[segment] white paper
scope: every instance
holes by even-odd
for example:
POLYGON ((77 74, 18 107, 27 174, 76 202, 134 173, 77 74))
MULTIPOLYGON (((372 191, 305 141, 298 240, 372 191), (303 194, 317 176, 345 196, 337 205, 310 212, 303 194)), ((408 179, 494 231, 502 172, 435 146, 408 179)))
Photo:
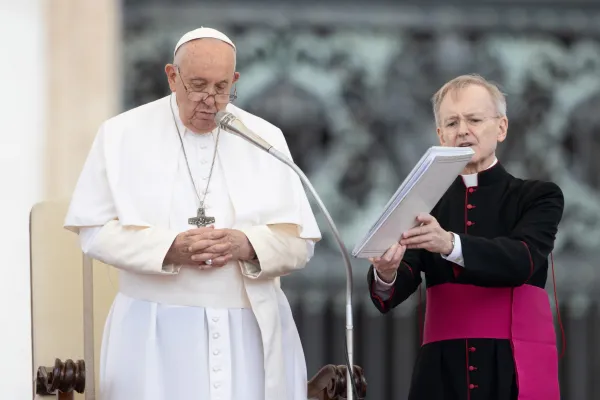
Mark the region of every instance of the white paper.
POLYGON ((405 179, 388 202, 380 216, 371 227, 364 237, 358 242, 352 252, 353 256, 357 258, 365 258, 381 256, 395 243, 399 241, 403 233, 417 225, 416 217, 421 213, 430 213, 433 208, 473 156, 474 152, 470 147, 448 147, 434 146, 429 148, 405 179))

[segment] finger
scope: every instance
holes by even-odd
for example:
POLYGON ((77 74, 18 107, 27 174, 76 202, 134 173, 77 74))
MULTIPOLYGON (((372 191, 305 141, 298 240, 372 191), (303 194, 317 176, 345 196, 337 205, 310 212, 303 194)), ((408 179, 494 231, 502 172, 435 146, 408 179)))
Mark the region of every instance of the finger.
POLYGON ((371 258, 371 264, 375 267, 373 268, 378 269, 381 262, 381 258, 379 257, 373 257, 375 258, 371 258))
POLYGON ((398 246, 398 244, 394 244, 389 248, 383 256, 382 259, 385 261, 390 262, 392 259, 398 246))
POLYGON ((374 265, 380 262, 381 260, 381 258, 379 257, 370 257, 369 260, 372 265, 374 265))
POLYGON ((429 214, 424 213, 420 213, 416 218, 416 219, 418 222, 428 224, 434 221, 436 219, 429 214))
POLYGON ((208 247, 203 250, 204 252, 216 254, 225 254, 229 252, 232 246, 231 243, 227 242, 225 243, 218 243, 208 247))
POLYGON ((429 242, 427 242, 423 243, 410 245, 407 246, 407 249, 429 249, 429 242))
POLYGON ((207 253, 204 252, 202 253, 195 254, 191 256, 191 260, 195 262, 199 262, 203 263, 207 261, 208 260, 212 260, 214 261, 218 256, 219 258, 219 254, 207 253))
POLYGON ((225 265, 229 262, 230 262, 233 256, 231 255, 233 254, 225 254, 227 255, 222 255, 217 257, 213 259, 213 266, 217 266, 220 267, 225 265))
POLYGON ((228 236, 229 234, 228 230, 224 229, 217 229, 207 233, 206 232, 206 236, 211 239, 215 240, 222 239, 228 236))
POLYGON ((187 236, 201 235, 202 234, 208 232, 206 231, 210 231, 214 230, 214 225, 210 225, 210 226, 198 228, 189 229, 189 230, 185 232, 187 236))
POLYGON ((212 246, 221 244, 230 243, 227 239, 223 238, 196 237, 192 237, 188 242, 188 251, 193 252, 197 252, 205 250, 212 246))
POLYGON ((204 252, 205 249, 214 245, 218 244, 218 243, 211 240, 197 240, 199 241, 195 241, 188 246, 187 251, 191 253, 195 253, 204 252))
POLYGON ((425 243, 431 241, 433 235, 429 234, 424 234, 426 235, 417 236, 406 239, 402 239, 400 243, 402 245, 408 246, 413 245, 425 243))
POLYGON ((205 239, 220 239, 224 238, 228 236, 228 231, 223 229, 214 229, 208 230, 208 229, 203 231, 199 231, 191 235, 191 237, 195 237, 205 239))
POLYGON ((392 261, 394 264, 399 264, 402 259, 404 255, 405 250, 405 246, 398 246, 394 255, 392 261))
POLYGON ((206 231, 188 236, 188 240, 193 242, 203 240, 223 240, 228 236, 227 231, 223 230, 206 230, 206 231))
POLYGON ((432 251, 433 241, 431 240, 427 241, 426 241, 419 243, 407 245, 407 249, 424 249, 430 251, 432 251))
MULTIPOLYGON (((402 238, 408 238, 427 234, 431 229, 429 225, 421 225, 423 226, 416 227, 409 230, 404 233, 403 232, 402 238)), ((399 243, 402 244, 402 242, 399 243)))
POLYGON ((210 269, 214 267, 214 265, 210 265, 203 263, 201 263, 197 265, 197 267, 198 269, 203 270, 210 269))

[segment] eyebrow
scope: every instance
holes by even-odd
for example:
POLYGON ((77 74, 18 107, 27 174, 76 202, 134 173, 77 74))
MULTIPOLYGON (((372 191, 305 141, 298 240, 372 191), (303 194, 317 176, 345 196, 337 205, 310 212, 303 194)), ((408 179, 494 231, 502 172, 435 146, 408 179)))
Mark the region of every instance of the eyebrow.
MULTIPOLYGON (((199 77, 193 77, 195 78, 190 78, 190 82, 194 84, 206 84, 207 82, 207 80, 203 78, 199 77)), ((225 84, 223 83, 228 83, 228 82, 227 78, 216 83, 216 85, 225 84)))
MULTIPOLYGON (((471 112, 464 114, 467 117, 480 116, 485 113, 482 111, 478 111, 476 112, 471 112)), ((457 118, 457 115, 455 114, 451 116, 444 119, 444 121, 446 121, 457 118)))

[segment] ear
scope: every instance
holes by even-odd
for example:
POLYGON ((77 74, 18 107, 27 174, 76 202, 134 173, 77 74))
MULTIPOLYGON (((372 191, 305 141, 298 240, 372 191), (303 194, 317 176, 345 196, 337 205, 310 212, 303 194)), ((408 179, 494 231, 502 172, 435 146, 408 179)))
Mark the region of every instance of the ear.
POLYGON ((240 74, 239 72, 235 72, 234 75, 233 79, 232 84, 236 83, 239 79, 240 78, 240 74))
POLYGON ((172 92, 176 92, 176 78, 177 74, 175 66, 172 64, 167 64, 165 67, 165 71, 168 81, 170 89, 172 92))
POLYGON ((506 116, 502 117, 501 118, 499 124, 499 129, 497 139, 498 142, 502 142, 506 139, 508 127, 508 120, 506 116))
POLYGON ((445 141, 443 135, 443 134, 440 128, 438 127, 436 130, 440 143, 441 146, 444 146, 445 141))

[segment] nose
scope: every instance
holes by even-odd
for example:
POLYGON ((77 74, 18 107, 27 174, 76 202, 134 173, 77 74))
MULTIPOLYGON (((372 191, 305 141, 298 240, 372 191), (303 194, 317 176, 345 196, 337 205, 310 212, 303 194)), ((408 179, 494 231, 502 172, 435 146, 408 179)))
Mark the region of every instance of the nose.
POLYGON ((460 118, 458 124, 459 122, 457 134, 462 137, 463 136, 467 135, 469 132, 469 127, 467 121, 462 118, 460 118))
POLYGON ((204 98, 203 104, 204 102, 207 106, 211 107, 215 105, 215 98, 213 94, 212 93, 205 99, 204 98))

